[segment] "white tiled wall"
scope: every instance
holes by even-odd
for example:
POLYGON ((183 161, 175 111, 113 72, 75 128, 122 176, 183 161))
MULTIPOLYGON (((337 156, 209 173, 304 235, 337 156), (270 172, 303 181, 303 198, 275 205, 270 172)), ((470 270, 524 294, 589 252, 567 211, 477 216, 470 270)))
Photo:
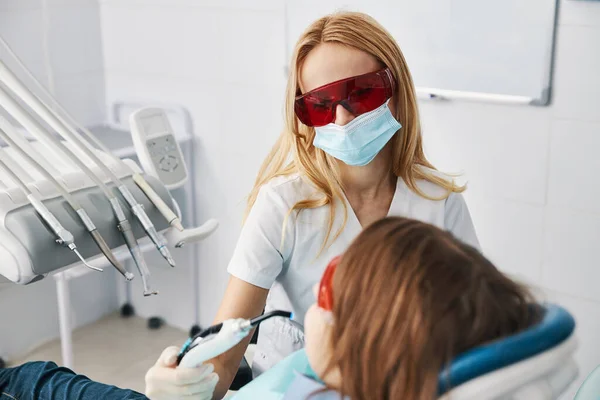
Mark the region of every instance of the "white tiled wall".
POLYGON ((518 202, 539 205, 545 204, 546 190, 547 150, 549 140, 550 112, 547 108, 540 108, 470 103, 424 103, 420 107, 424 127, 425 151, 439 169, 451 172, 463 172, 474 194, 501 198, 518 202))
MULTIPOLYGON (((90 125, 105 121, 105 92, 98 0, 47 0, 47 39, 51 69, 57 98, 81 122, 90 125)), ((26 287, 9 284, 0 291, 0 357, 7 358, 22 356, 23 352, 44 341, 58 337, 58 327, 56 293, 53 278, 26 287)), ((1 0, 0 5, 0 34, 43 84, 47 84, 48 72, 45 66, 43 41, 44 29, 42 0, 1 0)), ((92 275, 79 279, 73 287, 72 297, 74 310, 73 314, 75 326, 88 323, 115 309, 118 305, 114 274, 110 271, 102 276, 92 275)), ((0 46, 0 56, 12 69, 16 66, 0 46)), ((15 71, 20 77, 25 76, 15 71)))
MULTIPOLYGON (((558 39, 558 45, 559 57, 556 64, 555 103, 553 114, 556 118, 590 121, 598 121, 598 92, 600 88, 600 78, 597 73, 600 63, 596 50, 600 41, 600 24, 593 26, 584 25, 587 23, 586 8, 582 8, 582 18, 585 22, 580 25, 575 22, 561 24, 558 39)), ((576 17, 574 9, 589 3, 570 0, 565 0, 563 10, 572 10, 571 21, 576 17)))
MULTIPOLYGON (((174 103, 186 106, 193 116, 197 141, 197 193, 200 221, 216 217, 220 223, 219 230, 200 245, 200 318, 203 325, 209 324, 214 316, 227 279, 226 266, 238 236, 245 204, 244 198, 250 190, 260 163, 274 142, 281 128, 282 102, 285 84, 284 71, 283 6, 279 1, 240 2, 192 1, 163 1, 137 2, 102 1, 103 44, 105 57, 107 106, 120 101, 130 101, 174 103)), ((193 321, 193 304, 182 302, 173 303, 161 293, 153 300, 155 311, 171 305, 172 311, 164 316, 169 323, 188 329, 193 321)), ((156 282, 167 293, 189 275, 188 265, 169 272, 164 281, 156 282)), ((146 299, 134 300, 135 307, 144 311, 146 299)), ((189 285, 177 288, 181 292, 189 289, 189 285)))
POLYGON ((546 211, 546 223, 544 239, 542 278, 542 286, 569 294, 576 294, 581 297, 600 302, 600 293, 596 284, 598 275, 597 248, 600 238, 600 215, 580 212, 562 208, 548 207, 546 211))
POLYGON ((550 136, 548 198, 548 205, 576 209, 583 212, 598 214, 600 208, 596 199, 600 198, 600 185, 595 184, 598 180, 598 173, 600 169, 600 157, 593 153, 594 149, 600 148, 600 122, 583 122, 575 120, 562 120, 558 119, 553 122, 550 136))
POLYGON ((545 291, 550 299, 566 306, 577 318, 580 345, 577 355, 581 376, 564 397, 572 399, 576 388, 587 374, 600 363, 600 351, 597 344, 600 316, 600 298, 596 284, 600 279, 596 246, 600 239, 600 186, 598 153, 600 139, 600 4, 593 2, 562 0, 557 38, 553 104, 548 108, 517 107, 475 104, 422 104, 426 150, 436 165, 450 171, 464 170, 470 185, 466 195, 484 251, 503 270, 521 277, 545 291))
MULTIPOLYGON (((484 250, 501 268, 547 290, 550 298, 568 307, 578 318, 581 346, 577 356, 581 366, 581 378, 600 362, 600 348, 596 344, 600 314, 600 299, 597 288, 600 272, 594 245, 600 242, 600 187, 598 153, 600 138, 600 4, 593 2, 561 0, 557 41, 553 104, 549 107, 509 106, 454 102, 421 104, 427 154, 440 169, 450 172, 462 172, 470 187, 466 194, 484 250)), ((129 1, 103 0, 101 4, 106 75, 106 104, 125 98, 166 101, 184 104, 193 114, 199 146, 198 193, 201 217, 219 217, 221 225, 217 233, 202 245, 201 268, 201 320, 204 325, 210 322, 227 278, 225 269, 239 231, 244 200, 260 163, 279 131, 281 123, 285 57, 282 1, 204 1, 176 0, 129 1)), ((397 12, 391 2, 380 2, 390 12, 397 12)))
MULTIPOLYGON (((46 84, 46 75, 43 65, 42 24, 41 0, 31 0, 25 1, 14 0, 10 1, 0 2, 0 34, 35 75, 46 84)), ((0 55, 2 59, 10 61, 2 46, 0 46, 0 55)))
MULTIPOLYGON (((0 33, 25 64, 47 86, 49 73, 54 81, 56 96, 74 115, 81 122, 91 125, 105 121, 104 81, 99 13, 99 5, 97 0, 5 0, 0 3, 0 33), (48 60, 45 59, 44 42, 47 42, 48 60), (47 4, 45 14, 43 10, 43 3, 47 4), (51 68, 48 72, 47 65, 51 68)), ((12 68, 16 67, 10 58, 0 49, 0 55, 12 68)), ((24 79, 24 75, 15 70, 20 77, 24 79)))

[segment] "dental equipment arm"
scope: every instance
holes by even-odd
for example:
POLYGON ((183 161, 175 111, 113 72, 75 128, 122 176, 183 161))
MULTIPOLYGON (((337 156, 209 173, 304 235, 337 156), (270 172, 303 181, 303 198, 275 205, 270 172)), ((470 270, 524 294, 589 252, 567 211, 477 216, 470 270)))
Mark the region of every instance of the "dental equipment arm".
POLYGON ((206 361, 218 356, 234 347, 249 334, 252 329, 265 320, 274 317, 292 318, 292 313, 280 310, 276 310, 251 319, 229 319, 223 322, 208 328, 187 341, 182 347, 177 362, 179 367, 194 368, 199 366, 206 361))
POLYGON ((30 203, 35 209, 40 216, 52 230, 57 237, 56 242, 67 247, 74 252, 85 266, 91 269, 101 272, 103 271, 102 269, 89 265, 78 251, 74 241, 74 236, 68 230, 67 231, 57 219, 35 195, 31 191, 24 182, 20 179, 16 173, 11 169, 0 158, 0 168, 4 170, 9 176, 12 181, 16 183, 19 188, 25 193, 30 203))
MULTIPOLYGON (((146 196, 157 208, 170 225, 181 231, 185 230, 180 219, 153 189, 141 174, 134 172, 132 176, 133 180, 146 196)), ((99 149, 112 158, 116 163, 124 163, 121 159, 117 157, 87 129, 75 121, 45 89, 36 79, 36 84, 41 88, 52 101, 52 105, 62 112, 68 120, 68 122, 63 119, 58 113, 51 109, 51 111, 57 119, 61 121, 70 131, 74 133, 78 130, 84 134, 87 140, 95 145, 99 149), (69 123, 75 127, 70 126, 69 123)), ((129 192, 129 189, 125 186, 119 189, 129 192)), ((89 142, 84 144, 90 148, 89 142)))
MULTIPOLYGON (((9 128, 5 129, 7 134, 8 134, 15 145, 10 145, 14 150, 20 153, 25 152, 39 163, 41 167, 53 176, 60 180, 66 186, 68 186, 64 180, 61 174, 55 165, 47 161, 46 157, 42 156, 29 142, 26 138, 15 132, 11 124, 9 128)), ((4 124, 5 126, 9 124, 4 124)))
POLYGON ((11 156, 7 150, 11 147, 7 146, 6 148, 2 148, 2 151, 0 151, 0 158, 3 162, 13 173, 17 175, 22 182, 26 184, 33 184, 35 181, 31 174, 27 171, 24 168, 20 163, 11 156))
MULTIPOLYGON (((52 107, 46 107, 73 135, 77 136, 77 129, 83 133, 86 139, 112 158, 116 163, 124 163, 121 159, 117 157, 87 129, 81 125, 64 109, 50 92, 39 81, 24 64, 4 39, 0 35, 0 41, 8 52, 29 78, 37 87, 50 101, 52 107), (59 111, 65 116, 68 121, 66 121, 55 110, 59 111)), ((132 177, 169 223, 177 229, 183 232, 183 227, 179 218, 150 186, 144 178, 139 173, 134 173, 132 177), (141 185, 137 182, 143 182, 141 185)), ((134 199, 127 187, 124 185, 118 189, 123 193, 129 193, 124 197, 134 199)), ((81 143, 84 145, 91 149, 90 143, 81 143)), ((35 96, 39 102, 44 102, 37 96, 35 96)), ((136 206, 136 204, 129 204, 132 208, 136 206)), ((2 66, 7 69, 5 65, 2 66)))
POLYGON ((127 271, 119 262, 99 232, 87 213, 79 204, 63 185, 59 182, 32 157, 12 140, 11 136, 15 136, 19 135, 14 130, 10 123, 0 116, 0 138, 11 146, 32 166, 42 174, 49 182, 53 184, 61 195, 76 213, 84 225, 103 254, 118 271, 128 280, 133 279, 133 274, 127 271))
MULTIPOLYGON (((16 149, 20 149, 37 160, 41 164, 43 169, 49 172, 53 176, 60 177, 61 175, 51 164, 46 162, 45 158, 38 154, 38 153, 28 141, 16 133, 11 134, 12 146, 16 149)), ((143 285, 143 292, 144 296, 150 296, 148 295, 158 294, 158 292, 151 289, 150 278, 150 272, 143 259, 141 251, 138 247, 132 250, 139 252, 138 258, 142 262, 136 264, 141 276, 143 285)))
MULTIPOLYGON (((77 145, 96 163, 103 169, 103 163, 95 156, 89 143, 85 143, 77 134, 77 129, 83 132, 89 142, 93 142, 98 148, 114 159, 118 164, 123 162, 117 157, 88 130, 79 124, 75 120, 58 102, 54 97, 39 81, 24 64, 1 36, 0 41, 12 57, 33 82, 48 98, 51 102, 53 107, 63 113, 68 122, 59 115, 56 111, 49 107, 37 96, 30 92, 6 66, 0 61, 1 76, 5 75, 5 84, 21 97, 30 107, 40 113, 40 109, 50 113, 42 115, 46 122, 54 128, 61 136, 77 145), (46 118, 53 116, 54 120, 46 118)), ((107 168, 104 172, 108 174, 126 199, 148 234, 165 258, 167 249, 160 250, 161 238, 142 208, 125 185, 120 184, 119 179, 107 168)), ((138 182, 144 181, 144 187, 140 186, 146 195, 151 192, 153 196, 149 198, 171 225, 183 232, 183 227, 180 220, 160 197, 155 192, 140 174, 134 173, 133 177, 138 182)))
POLYGON ((135 173, 133 176, 133 180, 137 185, 144 193, 147 197, 159 210, 172 227, 173 226, 181 232, 185 229, 184 228, 178 216, 175 214, 152 188, 143 177, 142 175, 135 173))
POLYGON ((2 89, 0 89, 0 105, 8 111, 20 124, 37 138, 51 147, 59 154, 65 155, 72 161, 89 177, 94 181, 108 199, 118 222, 118 226, 119 230, 122 234, 136 264, 144 262, 135 237, 133 234, 130 223, 127 220, 118 200, 102 181, 75 155, 59 140, 54 137, 51 133, 45 131, 43 127, 35 120, 13 99, 2 89))
MULTIPOLYGON (((86 145, 77 135, 72 133, 37 97, 33 95, 13 73, 0 60, 0 80, 22 100, 38 115, 60 135, 77 147, 88 157, 107 175, 129 204, 133 213, 141 223, 144 229, 163 257, 174 268, 175 263, 166 245, 166 241, 156 230, 152 222, 143 209, 123 183, 119 179, 86 145)), ((39 129, 30 123, 28 127, 18 119, 19 115, 23 118, 23 110, 19 111, 10 104, 11 111, 20 123, 31 131, 38 131, 32 133, 48 144, 61 150, 89 176, 93 179, 95 175, 85 165, 78 156, 71 152, 49 133, 39 129)), ((111 193, 103 182, 96 177, 96 182, 106 194, 114 208, 119 221, 123 223, 124 235, 129 237, 127 245, 137 247, 137 242, 133 243, 134 237, 125 232, 131 232, 131 228, 125 218, 115 196, 111 193)), ((137 263, 142 262, 141 253, 135 255, 136 251, 131 251, 137 263)))

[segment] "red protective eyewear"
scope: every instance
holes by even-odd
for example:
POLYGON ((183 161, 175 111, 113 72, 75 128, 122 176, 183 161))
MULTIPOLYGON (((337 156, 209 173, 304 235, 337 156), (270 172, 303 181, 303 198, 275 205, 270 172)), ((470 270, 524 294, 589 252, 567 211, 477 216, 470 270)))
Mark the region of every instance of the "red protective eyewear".
POLYGON ((320 87, 296 97, 295 104, 295 113, 299 120, 307 126, 323 126, 335 121, 335 114, 338 103, 355 116, 374 110, 386 102, 393 95, 394 79, 388 67, 378 71, 336 81, 320 87))
POLYGON ((317 306, 327 311, 332 311, 333 307, 333 299, 332 286, 333 276, 342 256, 337 256, 330 261, 323 274, 319 285, 317 302, 317 306))

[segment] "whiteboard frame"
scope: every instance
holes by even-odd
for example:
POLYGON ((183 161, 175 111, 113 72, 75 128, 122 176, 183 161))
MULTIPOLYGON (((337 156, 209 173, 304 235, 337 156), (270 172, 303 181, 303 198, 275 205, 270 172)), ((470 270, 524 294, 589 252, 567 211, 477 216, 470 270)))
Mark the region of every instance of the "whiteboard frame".
MULTIPOLYGON (((538 97, 533 97, 492 93, 452 90, 440 88, 419 87, 415 87, 417 97, 422 100, 439 101, 457 100, 504 104, 542 106, 548 106, 551 104, 557 36, 560 2, 560 0, 554 0, 555 6, 553 21, 551 41, 547 53, 547 64, 544 80, 548 84, 542 90, 538 97)), ((284 29, 284 39, 285 45, 284 54, 286 59, 283 68, 286 79, 289 74, 289 64, 290 60, 289 45, 288 12, 286 0, 283 5, 284 29)))
POLYGON ((550 105, 552 98, 552 91, 557 37, 560 0, 555 0, 555 10, 553 18, 552 35, 547 57, 547 66, 544 80, 547 84, 538 97, 533 97, 477 92, 450 90, 438 88, 416 87, 416 92, 419 99, 436 101, 455 100, 476 101, 505 104, 521 105, 544 106, 550 105))

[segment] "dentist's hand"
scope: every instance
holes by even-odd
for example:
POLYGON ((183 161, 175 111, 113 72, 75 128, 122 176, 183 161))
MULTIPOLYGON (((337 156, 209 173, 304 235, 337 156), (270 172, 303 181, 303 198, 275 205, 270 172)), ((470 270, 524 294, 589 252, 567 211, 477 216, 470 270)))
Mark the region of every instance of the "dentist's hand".
POLYGON ((173 346, 165 349, 155 364, 147 373, 145 377, 146 387, 146 396, 152 400, 170 400, 183 399, 206 400, 212 399, 213 393, 219 378, 217 374, 213 372, 214 368, 212 364, 205 364, 197 368, 176 368, 176 362, 179 349, 173 346))

